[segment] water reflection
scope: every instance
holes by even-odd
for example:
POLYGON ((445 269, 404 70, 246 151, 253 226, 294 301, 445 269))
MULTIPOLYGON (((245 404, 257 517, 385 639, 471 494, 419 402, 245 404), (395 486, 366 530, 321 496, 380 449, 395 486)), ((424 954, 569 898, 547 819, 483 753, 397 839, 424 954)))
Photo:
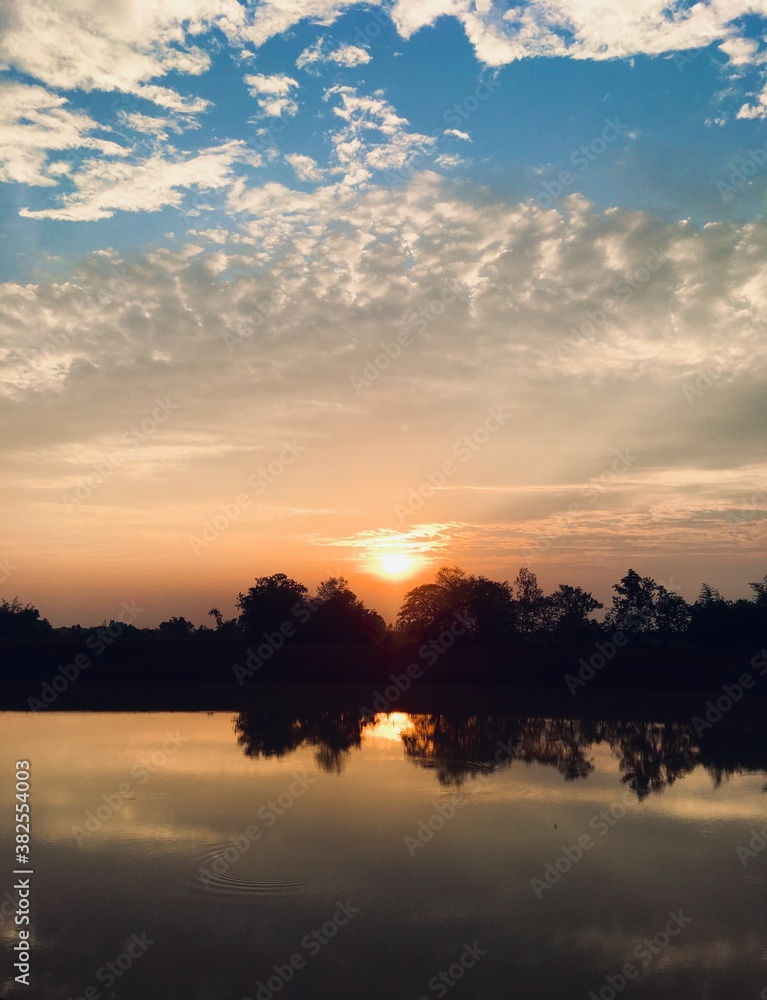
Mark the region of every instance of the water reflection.
MULTIPOLYGON (((311 1000, 388 1000, 438 996, 431 984, 475 944, 484 955, 447 994, 457 1000, 610 998, 610 982, 632 961, 638 974, 620 993, 633 1000, 719 1000, 758 996, 767 983, 767 850, 748 847, 763 824, 767 745, 758 715, 698 733, 680 709, 643 720, 639 712, 575 719, 551 706, 537 714, 511 694, 504 703, 493 690, 471 702, 426 694, 406 711, 369 719, 345 691, 331 701, 296 691, 238 712, 221 712, 5 714, 0 727, 0 760, 32 760, 34 824, 34 990, 0 979, 0 997, 42 1000, 164 998, 191 1000, 311 1000), (144 933, 154 944, 107 989, 100 971, 144 933), (692 920, 645 963, 646 943, 662 936, 673 912, 692 920), (273 979, 297 954, 306 961, 283 986, 273 979), (355 909, 348 926, 331 926, 341 905, 355 909), (171 733, 178 742, 177 753, 161 753, 171 733)), ((16 933, 10 904, 0 908, 0 957, 11 970, 16 933)), ((0 782, 0 815, 12 816, 13 787, 0 782)), ((5 824, 0 846, 9 858, 13 827, 5 824)))
POLYGON ((246 756, 256 759, 274 757, 281 759, 305 745, 316 748, 315 759, 320 768, 329 773, 341 774, 347 756, 352 748, 360 747, 365 724, 359 711, 341 711, 333 713, 326 711, 318 711, 298 716, 292 710, 282 707, 274 707, 267 711, 245 711, 238 714, 235 720, 234 727, 238 742, 246 756))
MULTIPOLYGON (((641 800, 652 793, 658 793, 700 766, 710 774, 715 786, 735 773, 767 772, 767 735, 760 726, 719 727, 699 733, 691 722, 637 721, 609 721, 453 713, 445 714, 394 713, 401 718, 398 735, 406 755, 416 766, 431 769, 441 786, 458 788, 477 774, 522 763, 554 767, 566 782, 588 778, 594 770, 594 748, 600 745, 608 746, 619 762, 622 782, 641 800)), ((304 746, 315 748, 315 760, 322 770, 340 775, 353 751, 360 748, 364 739, 373 735, 392 716, 381 714, 371 721, 360 709, 303 711, 300 715, 286 707, 264 711, 242 711, 236 716, 234 725, 237 741, 249 758, 283 758, 304 746)))

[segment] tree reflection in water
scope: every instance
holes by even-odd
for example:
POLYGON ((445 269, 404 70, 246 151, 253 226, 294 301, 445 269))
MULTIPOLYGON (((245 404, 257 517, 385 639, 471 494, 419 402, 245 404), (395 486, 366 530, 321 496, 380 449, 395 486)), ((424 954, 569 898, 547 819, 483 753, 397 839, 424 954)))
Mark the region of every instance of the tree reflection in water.
POLYGON ((239 713, 235 718, 234 727, 238 743, 243 749, 246 756, 254 758, 283 758, 305 744, 317 748, 315 758, 319 767, 326 772, 341 774, 350 750, 360 746, 365 722, 359 711, 321 712, 298 714, 288 709, 273 708, 268 711, 248 711, 239 713))
MULTIPOLYGON (((512 766, 517 762, 555 767, 566 781, 585 779, 594 771, 593 749, 606 744, 618 759, 623 782, 642 800, 702 766, 717 785, 734 773, 767 772, 767 736, 761 726, 751 725, 713 727, 699 734, 691 722, 628 721, 624 722, 549 718, 450 712, 434 714, 410 714, 400 735, 406 755, 415 765, 432 769, 441 785, 457 787, 478 774, 512 766)), ((241 712, 233 720, 236 737, 245 754, 255 759, 285 757, 304 745, 316 748, 315 759, 321 770, 340 775, 350 754, 376 726, 359 709, 300 711, 274 706, 266 710, 241 712)))

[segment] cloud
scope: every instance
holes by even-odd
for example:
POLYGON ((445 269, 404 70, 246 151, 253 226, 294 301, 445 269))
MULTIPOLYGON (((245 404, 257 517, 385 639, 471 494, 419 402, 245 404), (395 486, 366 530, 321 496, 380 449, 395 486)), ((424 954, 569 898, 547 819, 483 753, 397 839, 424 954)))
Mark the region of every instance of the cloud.
POLYGON ((192 188, 202 191, 218 190, 230 186, 234 179, 233 168, 236 163, 244 161, 256 166, 260 159, 240 140, 234 140, 215 147, 208 148, 186 157, 169 149, 132 162, 91 159, 85 160, 71 177, 75 189, 59 198, 59 207, 36 210, 22 208, 19 214, 28 218, 44 218, 71 221, 91 221, 112 217, 117 211, 138 212, 155 212, 167 206, 179 207, 182 203, 184 192, 192 188))
POLYGON ((371 61, 371 57, 366 48, 350 44, 342 45, 331 51, 326 51, 327 46, 326 39, 320 38, 313 45, 308 47, 301 53, 296 61, 297 68, 304 69, 308 66, 319 64, 334 63, 349 68, 367 64, 371 61))
POLYGON ((267 75, 259 74, 253 74, 244 76, 244 82, 248 87, 250 95, 255 98, 263 114, 270 117, 293 116, 298 112, 298 103, 289 96, 291 90, 299 86, 297 81, 284 74, 267 75))
POLYGON ((464 141, 471 142, 471 138, 469 134, 463 131, 453 128, 444 130, 444 134, 458 138, 464 141))
POLYGON ((107 7, 95 0, 85 0, 77 5, 47 3, 42 0, 9 0, 4 13, 4 29, 0 43, 0 61, 56 89, 118 91, 146 99, 171 110, 195 113, 205 110, 209 102, 198 97, 185 97, 176 90, 152 82, 170 73, 198 76, 210 67, 210 56, 189 41, 189 36, 205 31, 220 18, 220 8, 208 0, 193 0, 187 7, 174 0, 159 0, 139 5, 123 0, 116 0, 107 7))
POLYGON ((407 119, 399 116, 391 104, 378 92, 372 95, 359 94, 356 88, 336 85, 325 92, 325 100, 338 99, 333 109, 334 114, 344 122, 343 127, 332 135, 334 151, 333 157, 337 170, 343 173, 345 182, 354 185, 366 182, 374 172, 393 171, 406 171, 402 176, 407 176, 408 165, 418 158, 419 166, 424 153, 431 152, 436 144, 436 138, 410 131, 407 119))
POLYGON ((318 166, 315 160, 310 156, 298 154, 287 154, 285 158, 294 170, 299 180, 306 182, 314 182, 322 180, 326 174, 318 166))
POLYGON ((367 50, 358 46, 347 44, 339 47, 328 54, 328 60, 346 67, 353 67, 368 64, 372 58, 367 50))
MULTIPOLYGON (((666 0, 644 0, 636 5, 613 4, 605 0, 534 0, 511 7, 491 0, 481 5, 465 0, 397 0, 390 12, 399 33, 408 38, 443 15, 453 16, 460 21, 480 60, 491 66, 499 66, 521 59, 539 57, 569 57, 579 59, 599 60, 665 53, 703 47, 719 42, 728 43, 739 36, 738 18, 751 14, 767 15, 767 5, 761 0, 755 4, 744 0, 703 2, 684 8, 666 0)), ((738 59, 746 58, 744 46, 732 50, 738 59)))
MULTIPOLYGON (((252 496, 241 517, 211 549, 210 558, 240 559, 242 551, 299 552, 304 560, 326 560, 334 547, 307 541, 306 532, 346 542, 414 532, 439 557, 444 547, 476 568, 504 575, 540 537, 554 538, 541 559, 582 567, 637 553, 708 553, 721 562, 758 537, 760 521, 747 519, 733 532, 732 512, 765 505, 751 498, 765 487, 763 383, 767 372, 767 342, 761 320, 767 308, 767 223, 697 226, 618 209, 600 211, 575 195, 554 211, 530 203, 473 198, 430 173, 403 187, 359 189, 340 184, 299 192, 271 183, 259 188, 235 182, 241 229, 198 231, 192 245, 127 258, 112 251, 91 255, 78 271, 59 281, 0 286, 0 449, 9 481, 7 523, 24 526, 25 511, 35 510, 36 539, 70 539, 76 523, 91 547, 114 544, 114 511, 128 511, 132 549, 164 560, 188 549, 188 535, 239 493, 252 496), (124 449, 120 442, 167 395, 178 409, 112 473, 80 513, 65 514, 59 495, 104 456, 124 449), (247 479, 278 456, 287 440, 307 449, 262 498, 250 493, 247 479), (263 523, 260 506, 336 511, 300 530, 263 523), (456 470, 402 521, 395 512, 447 462, 456 470), (502 428, 488 438, 478 433, 492 409, 505 415, 502 428), (617 452, 635 455, 627 475, 608 478, 617 452), (573 502, 582 506, 571 527, 559 517, 573 502), (583 491, 596 482, 596 500, 586 503, 583 491)), ((216 148, 210 165, 192 164, 184 184, 227 184, 238 149, 216 148)), ((127 201, 148 199, 151 180, 169 198, 180 179, 159 160, 127 184, 127 201)), ((93 212, 115 203, 112 184, 94 194, 93 212)))
MULTIPOLYGON (((217 30, 241 53, 248 46, 259 46, 303 21, 329 25, 356 5, 352 0, 264 0, 250 7, 233 0, 150 0, 138 5, 128 0, 115 0, 107 6, 97 0, 53 5, 43 0, 9 0, 4 11, 4 28, 0 42, 0 61, 56 90, 117 91, 151 101, 169 110, 197 114, 209 106, 205 99, 156 82, 172 73, 196 78, 211 66, 211 55, 196 42, 217 30)), ((742 34, 741 19, 750 15, 767 16, 766 0, 712 0, 683 8, 666 0, 647 0, 631 5, 610 3, 606 0, 533 0, 511 7, 496 0, 397 0, 392 6, 370 3, 382 18, 388 14, 404 39, 446 15, 458 19, 481 61, 495 67, 521 59, 552 56, 594 60, 661 54, 718 44, 736 67, 763 64, 764 53, 742 34)), ((367 63, 371 56, 363 47, 345 43, 326 53, 323 39, 299 55, 299 67, 329 60, 349 69, 367 63)))
MULTIPOLYGON (((213 230, 209 248, 202 232, 186 252, 158 251, 131 265, 109 255, 95 256, 79 275, 62 285, 4 286, 5 346, 19 360, 50 331, 91 329, 95 345, 73 335, 61 349, 45 352, 59 386, 63 370, 68 393, 86 394, 86 377, 109 380, 139 361, 192 393, 201 370, 216 372, 216 384, 232 384, 232 405, 252 395, 254 373, 265 394, 262 402, 284 414, 311 404, 327 414, 360 411, 372 418, 417 387, 427 411, 453 405, 466 420, 495 400, 511 400, 517 414, 534 404, 542 437, 554 416, 545 409, 557 398, 565 423, 589 400, 588 423, 601 419, 624 395, 627 425, 635 419, 634 407, 648 412, 646 384, 655 384, 659 399, 676 400, 679 434, 700 415, 724 407, 743 408, 743 391, 764 375, 767 359, 760 319, 767 306, 767 286, 760 263, 767 248, 767 227, 761 223, 730 227, 664 223, 639 213, 617 210, 601 212, 574 196, 561 213, 528 203, 480 203, 460 197, 434 175, 423 176, 403 190, 358 192, 342 186, 298 193, 274 184, 241 193, 240 210, 254 213, 238 235, 213 230), (412 331, 413 344, 401 352, 401 363, 385 364, 363 393, 351 381, 401 329, 412 331), (712 386, 690 404, 681 388, 713 368, 712 386)), ((241 152, 236 146, 210 149, 207 163, 147 164, 142 173, 162 191, 159 204, 177 184, 211 188, 230 183, 229 171, 241 152)), ((683 440, 691 455, 712 454, 712 441, 683 440)), ((127 201, 146 199, 145 185, 128 181, 127 201)), ((664 417, 646 436, 668 432, 664 417)), ((114 204, 111 192, 95 205, 114 204)), ((109 388, 120 397, 117 380, 109 388)))
POLYGON ((767 85, 757 96, 756 103, 742 105, 737 114, 737 118, 742 119, 762 119, 767 118, 767 85))
POLYGON ((435 162, 437 165, 447 169, 451 169, 465 165, 467 161, 457 154, 443 153, 436 157, 435 162))
POLYGON ((133 130, 153 137, 159 140, 166 140, 169 132, 180 134, 189 129, 199 128, 199 123, 193 116, 186 116, 180 119, 172 116, 161 117, 151 116, 138 112, 127 112, 120 110, 117 114, 117 119, 119 123, 128 127, 133 130))
POLYGON ((230 18, 236 36, 258 47, 275 36, 282 34, 302 21, 308 20, 315 24, 330 25, 341 15, 358 4, 355 0, 262 0, 254 9, 244 25, 241 18, 235 16, 230 18))
POLYGON ((13 181, 24 184, 51 187, 56 186, 63 175, 70 173, 73 168, 73 161, 63 159, 51 160, 50 153, 78 150, 88 150, 108 156, 125 156, 129 150, 115 142, 95 137, 88 133, 104 129, 86 112, 69 110, 67 98, 53 94, 42 87, 4 80, 0 85, 0 181, 13 181))

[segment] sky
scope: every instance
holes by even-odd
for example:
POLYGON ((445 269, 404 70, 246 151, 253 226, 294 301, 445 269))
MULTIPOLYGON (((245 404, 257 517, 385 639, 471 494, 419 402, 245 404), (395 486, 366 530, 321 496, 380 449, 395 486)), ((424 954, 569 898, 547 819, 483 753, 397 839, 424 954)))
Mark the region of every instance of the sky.
POLYGON ((313 588, 329 576, 344 575, 361 598, 392 619, 404 593, 447 563, 510 582, 524 564, 552 591, 561 581, 586 587, 607 603, 612 585, 632 566, 693 600, 704 579, 735 599, 764 574, 767 485, 765 454, 767 107, 767 0, 618 4, 604 0, 407 0, 362 4, 336 0, 6 0, 0 13, 0 436, 2 451, 0 596, 34 603, 55 625, 119 617, 123 601, 136 602, 148 627, 176 613, 201 624, 214 603, 227 615, 255 577, 283 571, 313 588))

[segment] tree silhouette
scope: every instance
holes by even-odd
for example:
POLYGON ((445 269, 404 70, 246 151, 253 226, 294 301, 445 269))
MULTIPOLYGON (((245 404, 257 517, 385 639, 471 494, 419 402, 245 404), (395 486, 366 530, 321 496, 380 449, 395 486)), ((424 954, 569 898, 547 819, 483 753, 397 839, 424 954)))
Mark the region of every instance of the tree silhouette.
POLYGON ((605 626, 610 630, 618 630, 647 639, 658 636, 663 642, 682 635, 689 625, 690 614, 689 607, 679 595, 668 590, 650 577, 642 577, 631 568, 618 584, 613 585, 615 593, 612 606, 605 617, 605 626))
POLYGON ((185 639, 190 638, 195 629, 194 624, 183 617, 174 616, 168 620, 160 623, 158 630, 162 638, 173 639, 185 639))
POLYGON ((655 600, 655 624, 656 630, 662 642, 667 643, 681 638, 686 632, 689 627, 691 613, 689 605, 680 595, 668 590, 663 586, 657 585, 655 600))
POLYGON ((749 587, 753 590, 754 594, 753 602, 760 608, 767 609, 767 575, 766 573, 761 581, 749 583, 749 587))
MULTIPOLYGON (((296 631, 298 623, 304 620, 300 610, 309 608, 307 588, 301 584, 281 573, 270 576, 257 578, 246 594, 239 593, 236 604, 240 611, 238 622, 247 635, 259 637, 266 633, 279 633, 283 626, 291 626, 292 633, 296 631)), ((294 634, 289 634, 285 640, 295 639, 294 634)))
POLYGON ((596 610, 603 608, 603 604, 597 600, 589 593, 580 588, 562 584, 554 593, 547 598, 548 606, 548 626, 555 637, 564 641, 587 641, 599 634, 600 628, 589 616, 596 610))
POLYGON ((518 635, 515 608, 510 586, 507 582, 500 583, 482 576, 470 578, 469 597, 466 613, 472 637, 475 642, 489 645, 513 641, 518 635))
POLYGON ((507 642, 516 636, 516 625, 512 595, 508 584, 496 582, 482 576, 469 576, 460 568, 444 566, 438 571, 434 583, 419 586, 407 593, 397 619, 397 630, 406 640, 421 641, 434 638, 459 623, 463 631, 458 634, 460 640, 487 644, 507 642))
POLYGON ((52 635, 53 631, 51 626, 47 619, 41 619, 39 610, 30 604, 22 605, 17 596, 11 601, 3 600, 0 606, 0 639, 22 639, 43 637, 52 635))
POLYGON ((397 619, 397 629, 405 638, 415 641, 420 641, 436 636, 449 629, 455 622, 469 617, 471 581, 460 568, 444 566, 437 572, 435 583, 422 585, 413 589, 406 594, 397 619))
POLYGON ((207 614, 213 617, 216 623, 216 628, 214 633, 215 639, 225 639, 237 637, 241 631, 236 618, 225 620, 221 612, 217 607, 213 607, 207 614))
POLYGON ((386 634, 386 625, 383 619, 378 613, 367 608, 350 589, 345 577, 330 578, 321 583, 312 602, 317 608, 307 628, 308 641, 320 643, 339 644, 365 644, 382 642, 386 634))

